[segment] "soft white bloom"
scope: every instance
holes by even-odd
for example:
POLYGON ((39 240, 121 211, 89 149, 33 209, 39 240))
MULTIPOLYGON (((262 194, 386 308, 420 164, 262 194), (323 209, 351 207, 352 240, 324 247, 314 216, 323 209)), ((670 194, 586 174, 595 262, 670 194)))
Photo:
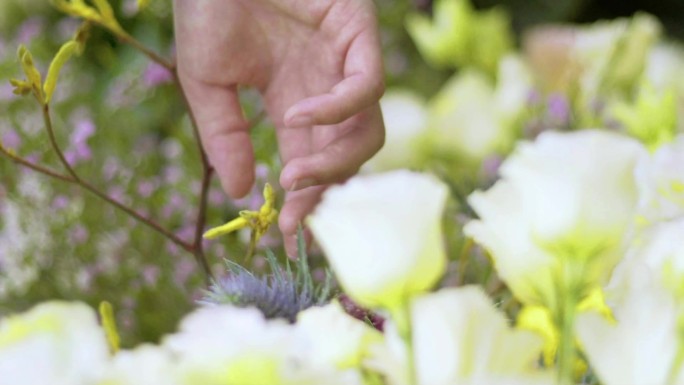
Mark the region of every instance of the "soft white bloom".
POLYGON ((684 215, 684 166, 684 136, 679 136, 673 143, 662 146, 651 156, 642 160, 636 169, 640 195, 639 208, 642 221, 648 224, 670 219, 684 215))
POLYGON ((580 82, 581 89, 586 101, 602 91, 601 87, 609 86, 611 90, 616 88, 634 85, 639 78, 645 66, 647 54, 660 35, 661 31, 661 26, 656 18, 644 13, 638 13, 633 18, 598 22, 590 26, 577 29, 570 55, 578 64, 581 69, 580 82), (629 41, 629 44, 623 44, 622 41, 629 41))
POLYGON ((77 303, 49 302, 37 306, 25 313, 11 316, 0 320, 0 384, 10 379, 9 385, 91 385, 103 368, 109 355, 108 347, 104 333, 99 326, 95 312, 86 305, 77 303))
POLYGON ((684 232, 684 216, 675 220, 659 223, 642 231, 628 251, 625 257, 616 268, 607 291, 610 300, 619 302, 632 291, 639 291, 643 288, 655 285, 669 289, 674 293, 684 296, 684 279, 684 248, 682 242, 682 236, 684 232))
POLYGON ((479 160, 498 151, 508 135, 503 132, 496 114, 491 112, 495 97, 494 88, 486 74, 473 70, 466 70, 455 75, 430 102, 430 143, 439 153, 452 154, 470 159, 479 160))
POLYGON ((503 125, 513 125, 520 116, 527 104, 529 95, 533 88, 534 81, 532 73, 528 63, 521 56, 510 54, 501 59, 499 66, 499 70, 497 80, 497 87, 495 91, 495 108, 503 125))
POLYGON ((95 384, 100 385, 178 385, 175 362, 170 352, 157 346, 143 345, 131 351, 120 351, 107 366, 95 384))
POLYGON ((670 43, 660 43, 653 47, 648 55, 644 72, 645 79, 659 91, 664 91, 673 87, 679 91, 684 91, 684 50, 681 46, 670 43))
POLYGON ((404 340, 400 336, 396 323, 390 319, 385 321, 383 326, 385 338, 383 344, 374 344, 369 349, 369 356, 365 363, 367 367, 383 376, 386 382, 384 385, 413 385, 410 380, 409 359, 409 351, 404 340))
POLYGON ((613 311, 618 325, 613 325, 602 316, 594 313, 583 314, 579 315, 576 326, 577 334, 587 356, 602 383, 606 385, 649 385, 682 384, 684 380, 680 369, 679 373, 672 371, 678 352, 682 347, 678 324, 682 306, 677 304, 673 294, 654 285, 631 291, 624 302, 613 311))
MULTIPOLYGON (((677 116, 684 116, 684 50, 681 45, 672 43, 661 43, 652 48, 648 55, 646 65, 643 76, 645 82, 652 85, 657 91, 663 93, 671 90, 675 93, 677 100, 677 116)), ((678 119, 677 124, 678 131, 684 131, 684 119, 678 119)))
POLYGON ((323 196, 323 200, 309 220, 310 227, 325 253, 340 283, 348 294, 362 306, 396 308, 402 305, 413 295, 427 291, 434 286, 443 274, 447 261, 442 237, 441 220, 448 193, 447 186, 432 176, 402 170, 376 175, 355 177, 344 185, 330 188, 323 196))
POLYGON ((517 56, 509 55, 504 58, 499 65, 498 83, 494 84, 484 73, 473 70, 461 72, 454 76, 430 102, 430 142, 439 152, 473 161, 480 161, 490 155, 505 153, 511 146, 517 136, 516 123, 525 106, 528 94, 532 87, 532 77, 526 64, 517 56))
POLYGON ((544 133, 533 143, 522 143, 514 154, 501 167, 502 179, 486 192, 475 192, 469 198, 469 202, 480 218, 467 224, 464 232, 484 246, 494 259, 498 272, 518 298, 526 304, 554 305, 559 274, 569 274, 567 284, 580 284, 580 290, 605 280, 621 256, 621 249, 634 218, 637 201, 637 189, 633 170, 639 158, 644 155, 645 149, 636 141, 619 135, 597 130, 587 130, 574 133, 544 133))
POLYGON ((510 328, 504 315, 494 308, 491 301, 479 287, 467 287, 456 289, 447 289, 417 298, 413 301, 411 309, 411 320, 415 367, 419 385, 449 385, 459 383, 486 384, 497 383, 496 379, 512 379, 538 376, 537 363, 541 353, 543 341, 531 332, 514 330, 510 328))
POLYGON ((318 366, 323 366, 333 364, 339 368, 357 368, 361 366, 362 361, 367 355, 368 348, 372 345, 382 342, 383 338, 382 333, 363 322, 354 318, 347 314, 339 303, 336 301, 323 307, 312 307, 298 314, 296 328, 311 345, 309 349, 311 357, 309 363, 318 366))
MULTIPOLYGON (((551 374, 543 372, 537 367, 543 343, 541 338, 530 332, 511 329, 503 313, 495 309, 491 301, 481 289, 475 286, 455 289, 448 289, 414 298, 410 310, 412 339, 415 370, 418 385, 484 384, 492 385, 505 384, 551 384, 551 374)), ((408 385, 408 353, 391 321, 386 330, 386 346, 382 349, 377 349, 369 364, 388 377, 391 385, 408 385)))
POLYGON ((385 123, 386 132, 385 143, 382 149, 364 165, 363 170, 369 172, 380 172, 394 169, 414 167, 419 160, 419 139, 428 126, 428 112, 423 100, 413 92, 404 90, 392 90, 387 92, 380 101, 382 111, 385 123))
POLYGON ((310 361, 310 342, 297 333, 294 327, 283 320, 266 320, 258 310, 238 308, 229 305, 198 309, 182 321, 179 333, 166 337, 163 345, 178 357, 178 382, 183 385, 316 385, 326 383, 351 385, 360 384, 361 379, 356 371, 337 371, 335 363, 320 365, 310 361))
POLYGON ((535 74, 542 80, 545 89, 577 93, 581 107, 580 112, 590 108, 596 97, 617 91, 630 90, 639 80, 645 65, 647 54, 659 37, 661 28, 656 18, 647 14, 639 13, 630 19, 624 18, 598 22, 584 26, 565 26, 555 25, 536 28, 525 36, 525 50, 535 70, 535 74))

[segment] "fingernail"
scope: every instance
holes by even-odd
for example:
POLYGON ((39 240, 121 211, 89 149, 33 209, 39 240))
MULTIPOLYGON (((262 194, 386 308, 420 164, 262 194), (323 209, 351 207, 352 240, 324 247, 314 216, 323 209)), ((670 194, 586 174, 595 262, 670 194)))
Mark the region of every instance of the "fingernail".
POLYGON ((300 190, 317 185, 318 185, 318 183, 315 179, 311 178, 303 178, 305 179, 300 179, 295 181, 292 186, 290 190, 291 191, 296 191, 300 190))
POLYGON ((313 121, 311 117, 307 115, 299 115, 289 120, 288 127, 293 128, 305 128, 310 127, 313 125, 313 121))

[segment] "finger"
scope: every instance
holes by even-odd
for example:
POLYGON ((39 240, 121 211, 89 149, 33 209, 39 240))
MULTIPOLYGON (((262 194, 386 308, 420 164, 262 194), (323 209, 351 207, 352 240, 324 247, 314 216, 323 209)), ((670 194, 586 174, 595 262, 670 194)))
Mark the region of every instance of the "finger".
POLYGON ((249 126, 242 113, 236 87, 223 87, 211 85, 186 77, 181 76, 181 81, 191 107, 197 121, 201 141, 211 164, 215 169, 225 192, 235 199, 245 196, 250 190, 254 182, 254 154, 248 130, 249 126))
MULTIPOLYGON (((284 243, 286 255, 292 259, 296 259, 299 255, 299 247, 298 234, 293 236, 289 236, 284 239, 284 243)), ((303 230, 304 246, 307 252, 309 251, 313 238, 312 234, 308 228, 304 228, 303 230)))
MULTIPOLYGON (((279 226, 283 235, 287 252, 289 256, 297 256, 296 238, 299 225, 304 223, 306 216, 313 211, 315 207, 320 201, 321 197, 327 186, 318 186, 294 192, 288 192, 279 217, 279 226)), ((311 240, 309 236, 307 243, 311 240)))
POLYGON ((287 163, 281 173, 280 182, 282 187, 290 191, 303 189, 312 186, 330 184, 342 181, 355 174, 362 165, 376 153, 384 145, 385 131, 379 107, 374 106, 358 117, 360 121, 368 122, 366 126, 359 126, 326 146, 319 152, 306 156, 293 159, 287 163))
POLYGON ((286 126, 292 128, 310 127, 316 125, 327 125, 336 124, 344 121, 378 101, 384 92, 384 77, 379 38, 374 24, 363 30, 357 37, 353 39, 345 57, 344 79, 334 87, 330 92, 305 99, 297 103, 286 112, 284 120, 286 126))

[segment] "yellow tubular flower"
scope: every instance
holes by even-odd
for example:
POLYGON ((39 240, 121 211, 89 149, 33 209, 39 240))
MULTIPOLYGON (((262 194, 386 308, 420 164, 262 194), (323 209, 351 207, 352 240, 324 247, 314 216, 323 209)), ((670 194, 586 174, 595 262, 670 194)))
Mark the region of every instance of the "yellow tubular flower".
POLYGON ((116 324, 113 308, 110 302, 104 301, 100 303, 99 310, 100 315, 102 324, 109 347, 112 354, 116 354, 120 348, 120 338, 116 324))
POLYGON ((275 194, 271 185, 267 183, 264 188, 263 197, 264 195, 264 202, 259 211, 254 211, 244 210, 239 213, 239 217, 232 220, 221 226, 210 229, 202 236, 206 239, 212 239, 249 227, 252 231, 250 246, 250 255, 260 238, 267 232, 271 224, 277 220, 278 212, 275 208, 275 194))

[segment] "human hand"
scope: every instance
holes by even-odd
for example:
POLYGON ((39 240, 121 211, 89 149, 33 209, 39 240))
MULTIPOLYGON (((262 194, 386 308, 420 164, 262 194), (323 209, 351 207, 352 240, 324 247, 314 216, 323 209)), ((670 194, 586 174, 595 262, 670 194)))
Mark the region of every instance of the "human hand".
POLYGON ((343 181, 356 173, 362 164, 380 149, 384 141, 384 127, 378 101, 384 90, 382 60, 374 6, 371 0, 174 0, 179 77, 197 121, 203 146, 226 192, 235 199, 246 195, 254 182, 254 154, 248 131, 248 124, 242 113, 237 94, 238 85, 254 86, 262 95, 268 115, 276 127, 283 168, 279 183, 287 192, 279 223, 289 255, 295 255, 297 226, 315 206, 328 185, 343 181))

